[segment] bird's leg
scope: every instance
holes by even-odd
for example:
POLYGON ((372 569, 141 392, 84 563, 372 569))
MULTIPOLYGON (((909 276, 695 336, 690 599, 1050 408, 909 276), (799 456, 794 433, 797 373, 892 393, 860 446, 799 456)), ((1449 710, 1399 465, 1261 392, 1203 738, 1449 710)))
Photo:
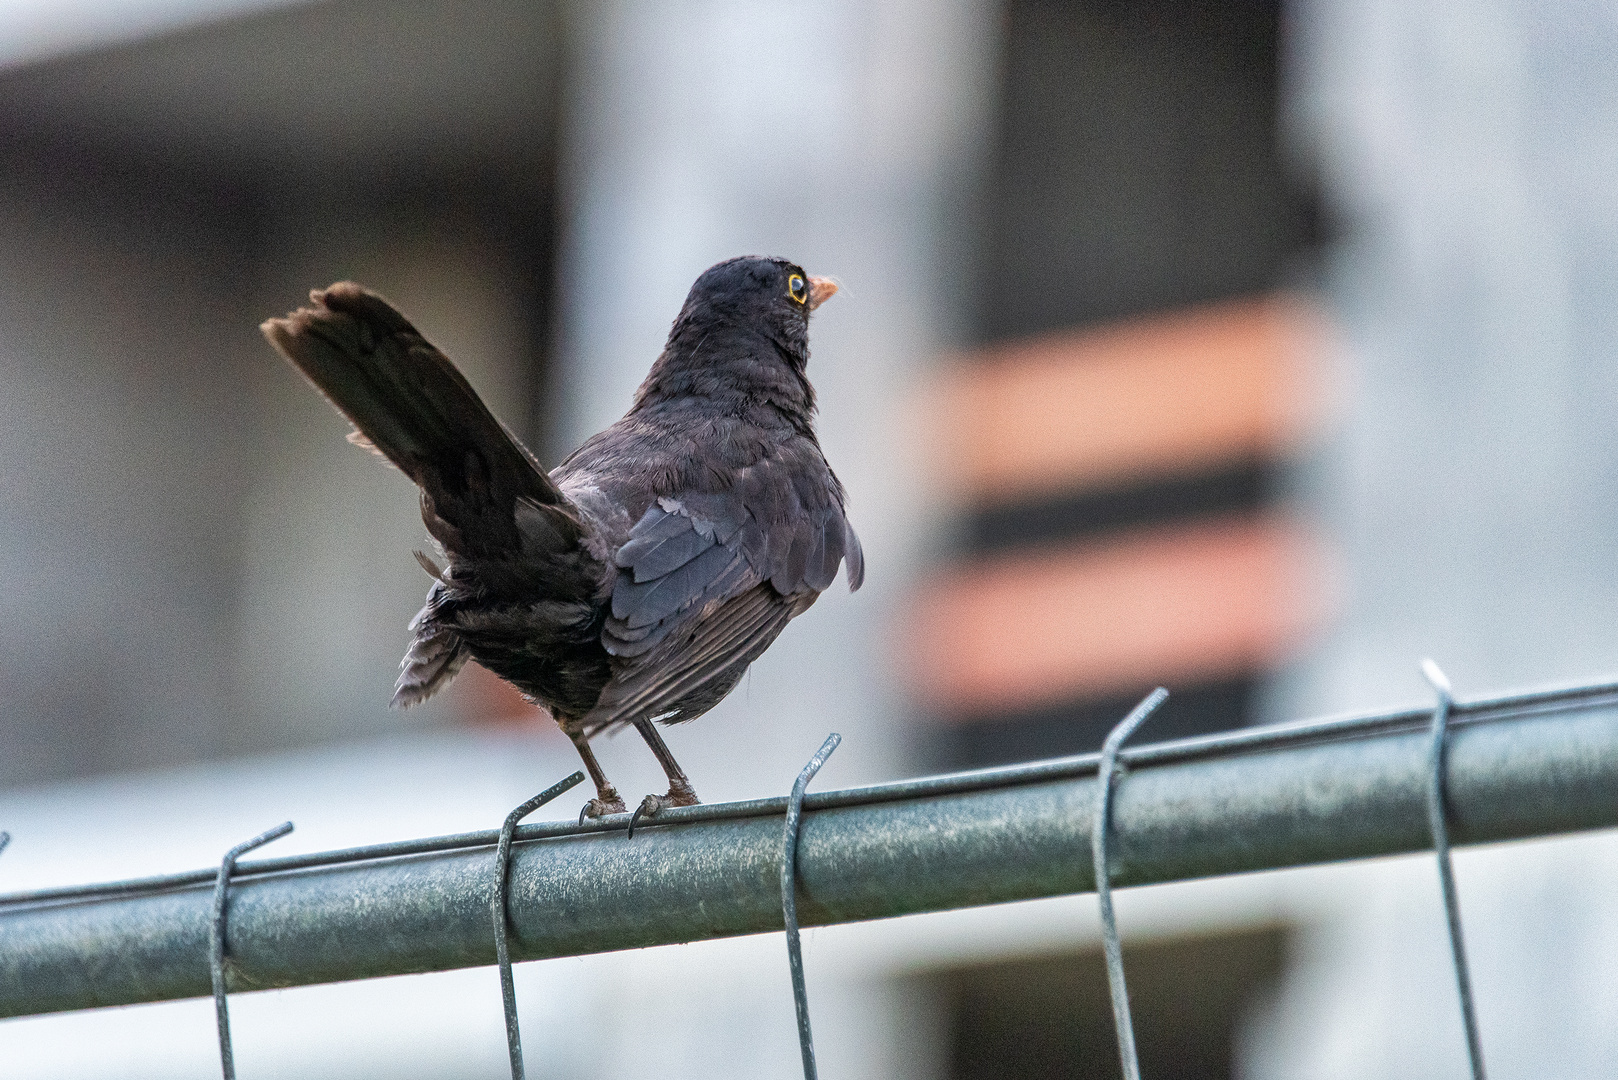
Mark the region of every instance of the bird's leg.
POLYGON ((581 812, 581 824, 585 817, 599 817, 609 814, 626 812, 627 806, 607 779, 589 744, 587 736, 582 732, 569 732, 570 737, 581 757, 597 791, 597 797, 589 801, 581 812))
POLYGON ((670 789, 665 796, 647 795, 635 813, 634 821, 643 816, 652 818, 665 807, 695 805, 700 802, 689 780, 674 758, 657 730, 653 721, 649 719, 637 719, 634 725, 659 761, 669 779, 670 789))

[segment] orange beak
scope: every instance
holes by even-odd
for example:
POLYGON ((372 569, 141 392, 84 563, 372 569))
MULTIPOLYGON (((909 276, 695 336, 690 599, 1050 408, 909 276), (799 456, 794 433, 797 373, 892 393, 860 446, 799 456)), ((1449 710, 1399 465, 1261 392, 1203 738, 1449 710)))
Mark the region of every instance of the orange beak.
POLYGON ((807 306, 811 311, 817 308, 838 291, 839 286, 834 280, 824 277, 809 277, 809 296, 807 306))

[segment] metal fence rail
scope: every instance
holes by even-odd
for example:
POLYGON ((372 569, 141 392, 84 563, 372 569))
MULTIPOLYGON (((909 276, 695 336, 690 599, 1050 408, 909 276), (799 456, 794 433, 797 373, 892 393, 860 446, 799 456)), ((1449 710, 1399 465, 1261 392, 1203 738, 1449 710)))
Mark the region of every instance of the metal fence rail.
MULTIPOLYGON (((1114 885, 1144 884, 1429 849, 1429 710, 1413 711, 1264 728, 1124 750, 1111 811, 1110 855, 1114 885)), ((797 865, 798 916, 807 926, 1082 892, 1095 886, 1091 849, 1098 754, 1022 766, 811 795, 804 799, 797 865)), ((669 810, 625 839, 627 815, 584 824, 557 822, 519 827, 511 853, 508 905, 512 958, 537 959, 781 930, 782 825, 786 798, 669 810)), ((234 991, 493 964, 496 948, 490 928, 495 830, 484 833, 239 863, 231 880, 228 981, 234 991)), ((208 995, 214 869, 147 880, 0 896, 0 1015, 10 1016, 208 995)), ((1450 724, 1447 797, 1452 841, 1470 844, 1618 825, 1618 684, 1454 705, 1450 724)))

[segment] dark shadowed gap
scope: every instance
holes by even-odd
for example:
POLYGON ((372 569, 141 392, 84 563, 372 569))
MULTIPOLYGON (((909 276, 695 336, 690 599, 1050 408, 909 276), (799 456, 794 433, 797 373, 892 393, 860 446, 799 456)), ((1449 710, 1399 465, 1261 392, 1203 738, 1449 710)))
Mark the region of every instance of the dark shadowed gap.
POLYGON ((1266 505, 1277 486, 1279 466, 1273 462, 1246 460, 1213 465, 1197 471, 1082 491, 1049 493, 1040 498, 976 507, 963 516, 957 539, 959 555, 995 555, 1020 548, 1043 546, 1115 530, 1150 526, 1192 518, 1252 512, 1266 505))
MULTIPOLYGON (((1099 950, 960 968, 939 976, 952 1034, 947 1075, 953 1080, 1004 1080, 1009 1077, 1049 1080, 1103 1080, 1121 1075, 1103 958, 1099 950)), ((1223 1080, 1236 1075, 1235 1045, 1244 1022, 1260 1007, 1282 972, 1287 950, 1287 930, 1267 928, 1206 937, 1191 937, 1124 945, 1124 953, 1142 1076, 1178 1080, 1223 1080)))
POLYGON ((1277 135, 1280 9, 1276 0, 1238 0, 1219 4, 1188 0, 1011 0, 1005 11, 997 143, 990 163, 979 262, 977 340, 989 342, 1269 290, 1289 275, 1298 254, 1316 242, 1316 200, 1289 171, 1277 135))
MULTIPOLYGON (((966 769, 1098 751, 1107 734, 1152 687, 1143 683, 1137 692, 1097 699, 1086 699, 1009 713, 969 717, 935 727, 934 766, 940 769, 966 769)), ((1153 742, 1231 729, 1247 724, 1259 679, 1248 674, 1223 680, 1185 687, 1170 686, 1171 698, 1148 720, 1135 741, 1153 742)))

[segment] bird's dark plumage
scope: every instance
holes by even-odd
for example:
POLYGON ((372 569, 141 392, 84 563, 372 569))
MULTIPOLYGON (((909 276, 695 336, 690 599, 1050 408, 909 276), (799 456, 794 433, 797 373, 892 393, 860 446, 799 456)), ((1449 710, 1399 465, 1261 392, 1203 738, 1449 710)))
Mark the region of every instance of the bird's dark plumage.
POLYGON ((851 589, 864 578, 860 545, 845 516, 843 488, 824 459, 812 426, 816 400, 806 372, 808 314, 837 287, 784 260, 750 257, 719 263, 698 278, 627 415, 585 443, 549 474, 488 410, 455 367, 382 298, 346 281, 310 295, 314 306, 264 324, 265 335, 358 428, 355 438, 385 456, 420 486, 424 524, 443 550, 445 566, 420 558, 437 580, 411 627, 414 637, 395 692, 396 704, 415 705, 448 684, 467 659, 475 659, 548 709, 579 746, 604 796, 609 791, 586 742, 599 732, 635 723, 662 759, 668 754, 648 722, 691 720, 719 702, 794 616, 808 608, 845 562, 851 589))

